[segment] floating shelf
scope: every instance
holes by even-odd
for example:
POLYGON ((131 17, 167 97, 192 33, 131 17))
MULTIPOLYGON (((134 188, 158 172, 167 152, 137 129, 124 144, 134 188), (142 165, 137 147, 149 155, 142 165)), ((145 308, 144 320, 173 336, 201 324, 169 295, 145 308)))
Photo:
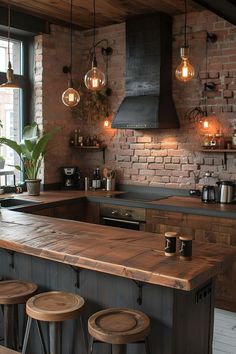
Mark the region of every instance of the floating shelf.
POLYGON ((226 170, 227 166, 227 154, 230 153, 236 153, 236 149, 214 149, 208 148, 210 149, 203 149, 199 150, 202 152, 211 153, 222 153, 224 154, 223 165, 223 169, 226 170))
POLYGON ((88 152, 97 152, 102 151, 103 153, 103 162, 105 165, 105 152, 106 146, 104 145, 102 146, 73 146, 73 148, 74 148, 81 151, 88 152))
POLYGON ((202 149, 199 151, 203 152, 218 153, 236 153, 236 149, 214 149, 208 148, 210 149, 202 149))

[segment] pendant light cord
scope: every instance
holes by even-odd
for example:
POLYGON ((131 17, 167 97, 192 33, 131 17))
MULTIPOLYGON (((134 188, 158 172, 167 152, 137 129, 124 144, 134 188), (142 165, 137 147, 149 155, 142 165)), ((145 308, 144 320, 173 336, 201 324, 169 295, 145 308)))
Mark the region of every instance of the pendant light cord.
POLYGON ((207 86, 208 70, 208 40, 206 36, 205 56, 205 67, 206 81, 204 87, 205 109, 205 114, 207 117, 207 86))
POLYGON ((184 24, 184 47, 188 46, 187 45, 186 31, 187 23, 187 0, 185 0, 185 9, 184 24))
POLYGON ((10 25, 11 16, 10 9, 10 0, 8 2, 8 61, 10 64, 10 36, 11 32, 10 25))
POLYGON ((70 74, 71 86, 72 84, 72 61, 73 59, 72 60, 73 55, 72 46, 72 19, 73 21, 72 14, 73 0, 71 0, 70 11, 70 74))
POLYGON ((92 66, 97 66, 96 55, 95 51, 96 49, 96 7, 95 0, 93 0, 93 62, 92 66))

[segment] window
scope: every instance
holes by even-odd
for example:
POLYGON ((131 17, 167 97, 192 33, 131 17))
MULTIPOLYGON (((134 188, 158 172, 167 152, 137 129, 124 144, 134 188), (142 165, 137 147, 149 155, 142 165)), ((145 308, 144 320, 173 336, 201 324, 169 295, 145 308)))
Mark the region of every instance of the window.
MULTIPOLYGON (((28 95, 29 79, 27 64, 28 52, 28 41, 21 39, 14 39, 16 38, 10 40, 10 58, 14 72, 14 79, 19 85, 20 89, 0 89, 0 119, 2 124, 2 128, 0 128, 0 135, 11 139, 20 142, 22 134, 22 126, 27 123, 23 120, 23 116, 26 114, 25 109, 27 105, 25 101, 29 99, 28 95)), ((0 154, 5 160, 5 165, 4 169, 0 169, 0 186, 7 185, 14 185, 14 174, 17 182, 23 179, 21 175, 12 165, 19 165, 20 161, 16 153, 11 149, 3 145, 0 148, 0 154)), ((8 42, 6 37, 0 36, 0 83, 6 82, 6 72, 8 64, 8 58, 7 54, 8 42)))

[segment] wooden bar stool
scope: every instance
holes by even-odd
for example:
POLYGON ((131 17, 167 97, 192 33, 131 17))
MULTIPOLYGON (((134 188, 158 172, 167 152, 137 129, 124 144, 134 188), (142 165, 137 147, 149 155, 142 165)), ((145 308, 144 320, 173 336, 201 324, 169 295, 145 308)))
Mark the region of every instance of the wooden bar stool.
MULTIPOLYGON (((27 347, 31 326, 33 318, 38 326, 38 321, 49 322, 49 340, 50 354, 61 354, 61 322, 67 320, 78 318, 84 305, 84 299, 78 295, 71 293, 56 291, 51 292, 47 292, 36 295, 29 299, 26 304, 26 312, 28 316, 27 324, 24 341, 23 345, 22 354, 25 354, 27 347)), ((46 352, 44 343, 41 334, 40 335, 41 345, 44 353, 46 352)), ((84 330, 81 322, 82 330, 84 330)))
POLYGON ((18 321, 18 310, 17 305, 21 304, 25 304, 28 299, 37 292, 37 285, 33 283, 27 282, 20 280, 8 280, 6 281, 0 281, 0 303, 3 307, 4 329, 4 345, 12 349, 18 349, 18 321))
POLYGON ((18 354, 20 353, 13 350, 6 347, 0 346, 0 354, 18 354))
POLYGON ((92 354, 94 342, 104 342, 112 345, 112 354, 122 354, 126 353, 126 345, 129 343, 135 343, 139 342, 145 344, 146 353, 150 354, 148 339, 148 335, 150 331, 150 321, 148 316, 140 311, 128 309, 110 308, 93 314, 88 320, 88 329, 90 336, 89 350, 88 353, 92 354))

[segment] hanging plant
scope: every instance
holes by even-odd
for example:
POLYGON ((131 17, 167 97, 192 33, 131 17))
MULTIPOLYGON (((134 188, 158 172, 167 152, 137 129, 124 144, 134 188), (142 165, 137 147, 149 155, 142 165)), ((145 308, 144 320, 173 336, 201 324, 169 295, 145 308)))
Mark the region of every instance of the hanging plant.
POLYGON ((81 98, 80 103, 76 107, 72 109, 72 115, 76 118, 83 120, 102 120, 109 115, 110 111, 110 106, 109 97, 111 96, 112 92, 111 88, 105 87, 99 91, 90 91, 83 85, 79 90, 80 96, 81 98))

